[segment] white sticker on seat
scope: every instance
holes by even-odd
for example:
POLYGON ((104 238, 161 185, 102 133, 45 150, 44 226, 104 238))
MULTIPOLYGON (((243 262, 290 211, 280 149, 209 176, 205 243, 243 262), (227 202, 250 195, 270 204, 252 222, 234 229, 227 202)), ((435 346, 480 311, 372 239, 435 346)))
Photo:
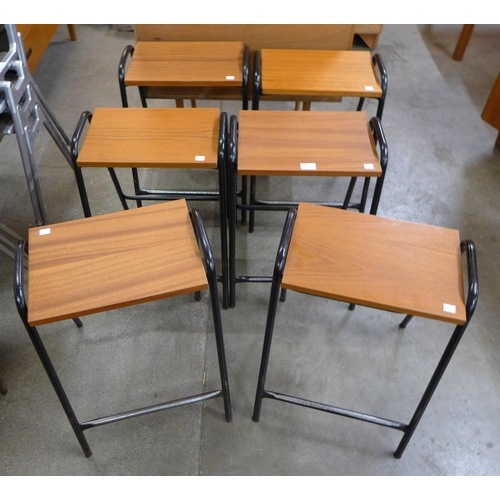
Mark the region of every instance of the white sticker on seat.
POLYGON ((365 90, 368 91, 373 91, 374 89, 374 87, 372 86, 365 86, 365 90))
POLYGON ((226 80, 234 80, 235 78, 235 76, 226 76, 226 80))
POLYGON ((444 303, 443 306, 443 311, 446 312, 454 314, 456 313, 456 306, 454 305, 444 303))
POLYGON ((195 161, 205 161, 205 156, 195 156, 195 161))
POLYGON ((300 163, 300 169, 303 170, 316 170, 316 163, 300 163))
POLYGON ((375 164, 364 164, 364 169, 374 170, 373 169, 375 168, 374 165, 375 164))
POLYGON ((43 228, 45 229, 40 229, 39 231, 39 235, 46 235, 51 233, 51 229, 49 228, 43 228))

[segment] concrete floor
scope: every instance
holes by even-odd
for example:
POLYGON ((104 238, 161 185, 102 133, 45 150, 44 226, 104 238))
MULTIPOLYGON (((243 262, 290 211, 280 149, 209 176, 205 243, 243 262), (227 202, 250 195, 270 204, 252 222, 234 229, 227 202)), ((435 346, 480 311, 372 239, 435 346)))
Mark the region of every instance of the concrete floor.
MULTIPOLYGON (((497 132, 479 118, 500 67, 499 26, 477 26, 462 63, 450 59, 461 25, 385 25, 377 50, 384 58, 390 78, 383 123, 391 155, 379 215, 455 228, 477 244, 481 296, 474 318, 401 461, 391 457, 402 435, 398 432, 360 422, 265 400, 259 424, 251 420, 270 287, 262 284, 239 284, 237 308, 222 312, 233 405, 234 421, 226 424, 220 399, 94 429, 85 432, 94 456, 85 459, 18 316, 12 294, 12 260, 0 254, 0 295, 2 307, 0 330, 0 369, 9 393, 0 397, 0 475, 294 475, 367 476, 500 475, 500 350, 499 325, 500 151, 493 148, 497 132)), ((351 313, 345 304, 290 293, 286 304, 280 304, 268 380, 269 388, 408 422, 452 329, 449 325, 416 317, 404 332, 397 328, 402 316, 360 307, 351 313)), ((218 384, 208 297, 196 304, 191 295, 88 317, 79 331, 70 320, 39 329, 79 418, 83 420, 200 391, 205 371, 207 388, 218 384)), ((133 42, 133 33, 116 32, 110 25, 77 25, 78 41, 70 42, 65 26, 61 26, 33 76, 62 125, 71 134, 82 111, 121 105, 117 81, 117 63, 124 45, 133 42)), ((37 140, 36 153, 49 222, 53 223, 83 217, 72 171, 44 131, 37 140)), ((0 221, 24 237, 34 221, 15 137, 5 137, 0 145, 0 221)), ((254 235, 239 227, 238 272, 270 272, 285 215, 259 215, 254 235)), ((106 171, 85 172, 91 204, 96 215, 121 209, 106 171)), ((288 179, 280 183, 263 182, 262 190, 300 194, 300 189, 336 189, 340 183, 315 185, 288 179)), ((199 204, 216 252, 218 228, 215 203, 199 204)), ((338 105, 313 105, 313 109, 354 109, 355 103, 348 99, 338 105)), ((237 103, 201 102, 199 106, 220 106, 230 114, 238 111, 237 103)), ((264 104, 262 109, 292 109, 292 104, 264 104)), ((191 183, 213 182, 206 174, 190 178, 191 183)), ((373 116, 376 106, 370 103, 365 109, 373 116)), ((132 105, 140 105, 133 92, 132 105)))

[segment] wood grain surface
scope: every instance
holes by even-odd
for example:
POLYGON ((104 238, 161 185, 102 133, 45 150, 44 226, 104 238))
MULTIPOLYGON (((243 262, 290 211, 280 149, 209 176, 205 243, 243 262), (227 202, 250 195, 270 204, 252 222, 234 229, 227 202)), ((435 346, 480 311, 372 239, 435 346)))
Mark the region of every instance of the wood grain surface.
POLYGON ((298 50, 281 50, 263 49, 261 53, 262 57, 262 94, 267 95, 300 95, 340 97, 381 97, 383 92, 376 76, 369 51, 358 51, 298 50))
POLYGON ((169 108, 99 108, 95 111, 86 136, 78 156, 77 163, 79 167, 124 167, 173 168, 217 168, 217 158, 220 112, 219 108, 187 108, 183 109, 169 108), (204 156, 204 160, 196 159, 204 156))
POLYGON ((28 321, 32 326, 99 312, 182 294, 208 288, 207 281, 185 200, 177 200, 145 207, 30 229, 29 234, 28 291, 28 321))
POLYGON ((459 233, 455 230, 325 207, 304 203, 300 203, 283 278, 283 288, 334 299, 401 313, 432 318, 462 325, 466 321, 459 233), (450 305, 456 308, 456 313, 446 312, 450 305))
POLYGON ((125 86, 177 86, 181 85, 196 86, 207 86, 242 87, 243 42, 137 42, 136 47, 125 76, 125 86))
POLYGON ((302 113, 289 111, 239 111, 238 163, 238 174, 243 175, 281 176, 381 176, 381 169, 368 122, 368 118, 365 112, 326 112, 322 111, 302 113), (301 170, 301 163, 315 163, 316 170, 301 170), (367 169, 364 165, 373 165, 373 169, 367 169))

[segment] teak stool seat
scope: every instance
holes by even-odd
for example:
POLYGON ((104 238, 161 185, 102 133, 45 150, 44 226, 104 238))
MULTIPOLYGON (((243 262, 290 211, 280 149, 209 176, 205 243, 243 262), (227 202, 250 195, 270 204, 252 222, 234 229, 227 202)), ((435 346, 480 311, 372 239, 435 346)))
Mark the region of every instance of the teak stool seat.
POLYGON ((369 120, 365 112, 348 111, 344 112, 318 112, 298 113, 287 111, 240 111, 238 124, 235 116, 231 117, 230 124, 227 173, 227 185, 229 229, 229 285, 230 307, 235 307, 235 284, 241 282, 271 282, 271 277, 236 276, 236 210, 240 208, 250 212, 249 231, 254 231, 255 210, 285 210, 298 205, 299 200, 264 201, 256 197, 256 178, 260 176, 328 177, 349 177, 350 181, 343 201, 317 200, 318 204, 345 209, 352 209, 364 212, 367 204, 371 178, 376 178, 369 210, 372 215, 377 213, 388 164, 388 147, 380 120, 375 117, 369 120), (237 204, 237 175, 251 177, 249 204, 237 204), (359 201, 355 203, 351 200, 358 177, 363 178, 364 182, 359 201), (380 160, 376 150, 380 149, 380 160))
POLYGON ((214 262, 211 248, 199 212, 194 208, 190 217, 185 200, 178 200, 141 208, 30 229, 29 234, 28 279, 28 303, 23 290, 23 252, 26 245, 22 239, 17 245, 15 260, 14 291, 19 314, 86 456, 91 456, 91 450, 83 434, 86 429, 134 417, 219 397, 223 397, 226 421, 231 421, 231 408, 214 262), (133 305, 194 292, 198 294, 209 287, 222 388, 143 408, 83 422, 78 421, 37 331, 38 326, 66 319, 73 319, 78 327, 82 326, 79 316, 117 309, 133 305))
POLYGON ((377 118, 382 119, 388 81, 387 72, 380 54, 371 55, 368 51, 336 50, 307 50, 263 49, 256 52, 254 58, 254 75, 252 97, 252 109, 259 109, 260 99, 304 101, 309 106, 311 101, 337 101, 344 97, 356 97, 360 98, 357 110, 361 111, 365 98, 378 99, 377 118), (380 71, 380 81, 376 75, 375 66, 380 71))
MULTIPOLYGON (((179 199, 206 201, 219 200, 221 231, 221 247, 224 276, 227 258, 225 185, 226 173, 227 114, 216 108, 182 109, 167 108, 97 108, 93 114, 87 111, 82 114, 73 136, 71 150, 74 171, 85 217, 92 216, 82 169, 107 167, 124 210, 128 208, 127 200, 134 200, 139 208, 144 201, 163 201, 179 199), (216 170, 218 190, 189 190, 145 189, 140 182, 139 170, 146 168, 175 169, 203 169, 216 170), (114 168, 131 168, 135 193, 129 195, 123 191, 114 168), (83 144, 79 146, 86 123, 90 122, 83 144)), ((224 297, 228 294, 224 284, 224 297)))
POLYGON ((143 107, 147 107, 146 98, 175 99, 178 107, 183 107, 183 99, 191 99, 194 108, 196 99, 221 99, 242 100, 243 110, 248 108, 249 49, 241 42, 137 42, 135 49, 130 45, 125 47, 119 62, 119 83, 123 107, 128 107, 126 87, 138 86, 143 107), (125 67, 130 57, 130 63, 126 71, 125 67))
POLYGON ((253 420, 258 422, 263 398, 268 398, 361 420, 399 430, 405 434, 393 456, 400 458, 413 434, 475 310, 478 294, 478 281, 475 248, 471 241, 460 241, 458 231, 450 229, 394 220, 366 214, 343 211, 301 202, 297 213, 293 208, 288 214, 275 265, 253 420), (272 391, 264 388, 280 289, 293 291, 400 313, 407 315, 400 325, 403 329, 414 315, 456 324, 454 332, 409 424, 403 423, 272 391), (468 274, 468 295, 465 301, 461 253, 466 251, 468 274))

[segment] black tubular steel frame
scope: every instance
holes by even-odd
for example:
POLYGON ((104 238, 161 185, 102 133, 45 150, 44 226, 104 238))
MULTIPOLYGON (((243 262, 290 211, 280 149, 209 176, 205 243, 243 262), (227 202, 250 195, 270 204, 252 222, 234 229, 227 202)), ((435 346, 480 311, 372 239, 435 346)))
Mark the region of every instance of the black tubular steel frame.
MULTIPOLYGON (((222 274, 219 279, 223 285, 223 300, 224 308, 228 309, 228 285, 229 281, 227 268, 228 262, 227 229, 227 219, 226 184, 227 180, 226 171, 226 164, 228 124, 227 112, 221 112, 219 129, 217 167, 219 190, 215 192, 204 191, 145 190, 140 187, 137 168, 131 168, 134 182, 135 194, 131 195, 123 192, 114 168, 107 168, 124 210, 129 210, 127 200, 135 200, 138 207, 142 206, 142 201, 166 201, 180 199, 195 201, 219 201, 221 232, 221 250, 222 274)), ((84 111, 81 116, 74 132, 71 143, 71 154, 72 166, 75 176, 85 217, 91 217, 91 212, 84 180, 82 170, 77 164, 79 149, 79 143, 86 124, 92 121, 92 112, 84 111)))
MULTIPOLYGON (((118 69, 118 78, 121 98, 123 107, 129 107, 125 82, 125 76, 127 63, 128 59, 132 57, 134 52, 134 47, 131 45, 127 45, 124 49, 120 58, 118 69)), ((248 108, 249 96, 249 77, 250 55, 249 47, 244 46, 242 68, 242 109, 247 110, 248 108)), ((138 86, 142 106, 147 107, 148 87, 138 86)), ((203 96, 204 99, 209 99, 209 96, 203 96)), ((163 98, 167 99, 170 97, 165 97, 163 98)), ((219 96, 216 100, 220 100, 219 96)))
MULTIPOLYGON (((23 240, 19 241, 16 248, 14 267, 14 281, 13 285, 16 304, 20 316, 37 353, 86 457, 90 457, 92 452, 82 431, 95 427, 161 411, 204 401, 222 396, 224 404, 225 419, 228 423, 232 421, 232 413, 227 369, 220 312, 217 289, 217 276, 211 246, 198 210, 193 209, 190 214, 195 234, 202 253, 202 258, 208 281, 214 326, 221 383, 221 389, 206 392, 173 400, 166 402, 98 418, 83 422, 79 422, 41 339, 36 327, 32 327, 28 322, 28 310, 24 292, 23 253, 28 244, 23 240)), ((78 317, 73 319, 77 326, 81 327, 82 323, 78 317)))
MULTIPOLYGON (((398 430, 403 432, 403 436, 394 454, 394 458, 401 458, 434 393, 472 317, 477 304, 479 288, 475 246, 471 240, 465 240, 461 242, 461 252, 466 252, 468 275, 468 292, 466 306, 466 322, 462 325, 457 325, 443 353, 431 378, 409 423, 407 424, 367 414, 272 391, 265 388, 265 384, 276 314, 277 304, 291 236, 291 230, 285 226, 282 239, 275 264, 266 327, 259 375, 253 414, 252 418, 255 422, 259 421, 263 398, 267 398, 364 421, 398 430)), ((404 328, 412 317, 408 315, 400 326, 404 328)))
MULTIPOLYGON (((378 101, 376 116, 382 121, 382 118, 387 91, 388 85, 388 77, 386 68, 381 55, 375 53, 372 57, 372 61, 374 68, 377 68, 379 73, 379 81, 382 91, 382 97, 372 97, 378 101)), ((254 74, 252 94, 252 110, 258 110, 260 103, 260 97, 264 95, 262 88, 262 70, 261 53, 258 49, 254 54, 254 74)), ((357 111, 361 111, 364 105, 365 97, 360 97, 357 108, 357 111)), ((315 101, 314 96, 307 96, 311 101, 315 101)))
MULTIPOLYGON (((272 276, 237 276, 236 271, 236 231, 237 209, 249 210, 249 231, 253 232, 254 211, 259 210, 285 211, 297 206, 297 202, 290 201, 286 202, 263 202, 256 199, 253 193, 247 205, 243 199, 241 204, 237 203, 238 193, 237 189, 238 131, 238 124, 237 119, 234 115, 230 117, 227 158, 227 184, 226 189, 228 213, 229 251, 228 273, 229 299, 229 307, 234 308, 236 304, 236 283, 272 283, 272 276)), ((370 214, 376 215, 385 178, 388 162, 388 148, 386 139, 379 119, 375 117, 370 120, 370 126, 373 134, 375 145, 379 147, 379 154, 382 173, 377 179, 373 193, 370 214)), ((351 203, 351 197, 358 177, 352 177, 343 203, 316 203, 318 204, 343 209, 354 209, 365 212, 370 182, 370 177, 365 177, 360 203, 351 203)), ((285 299, 287 291, 283 290, 282 298, 285 299)), ((353 304, 350 309, 355 309, 353 304)))
MULTIPOLYGON (((379 145, 380 152, 379 157, 382 172, 381 176, 377 178, 373 194, 370 214, 375 215, 377 212, 388 163, 388 148, 387 143, 380 119, 374 116, 369 122, 375 145, 379 145)), ((255 227, 255 206, 260 206, 262 210, 281 210, 285 210, 292 206, 297 206, 299 202, 287 201, 261 200, 256 198, 256 190, 257 176, 250 176, 250 183, 249 210, 249 232, 252 233, 255 227)), ((353 209, 361 212, 365 211, 368 196, 371 177, 365 177, 360 202, 351 203, 351 199, 358 177, 352 177, 349 184, 343 203, 313 202, 324 206, 346 209, 353 209)))

